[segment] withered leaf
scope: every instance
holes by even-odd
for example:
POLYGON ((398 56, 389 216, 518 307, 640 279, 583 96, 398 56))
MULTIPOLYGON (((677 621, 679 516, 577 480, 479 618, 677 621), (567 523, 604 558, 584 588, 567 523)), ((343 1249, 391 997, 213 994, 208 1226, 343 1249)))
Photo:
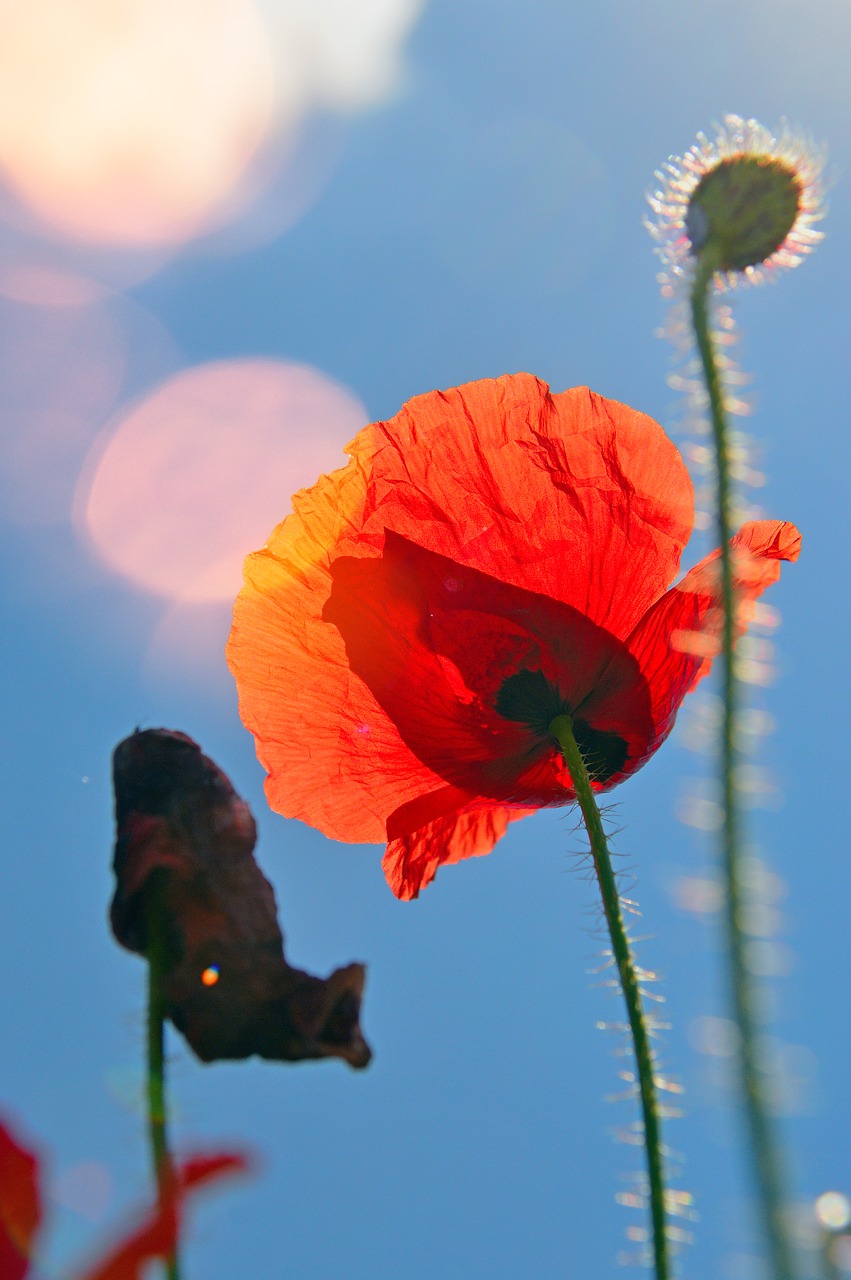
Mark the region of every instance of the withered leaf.
POLYGON ((109 916, 116 940, 131 951, 146 955, 148 906, 152 890, 157 892, 167 957, 163 985, 168 1016, 204 1062, 253 1056, 288 1061, 339 1056, 354 1067, 365 1067, 372 1056, 358 1025, 365 972, 362 964, 350 964, 321 979, 292 967, 286 962, 273 889, 255 862, 256 825, 247 804, 237 795, 227 777, 191 738, 177 731, 155 729, 136 732, 118 745, 113 757, 117 834, 113 865, 117 882, 109 916))

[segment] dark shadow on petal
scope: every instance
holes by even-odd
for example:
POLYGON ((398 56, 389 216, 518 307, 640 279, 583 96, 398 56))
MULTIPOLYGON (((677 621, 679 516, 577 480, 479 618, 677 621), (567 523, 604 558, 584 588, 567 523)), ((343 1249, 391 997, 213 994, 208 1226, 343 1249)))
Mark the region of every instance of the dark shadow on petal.
POLYGON ((404 742, 431 771, 469 795, 507 804, 534 807, 563 804, 574 798, 556 743, 547 730, 552 718, 563 711, 576 715, 583 724, 587 745, 607 786, 631 772, 631 761, 644 759, 655 736, 647 685, 634 658, 621 642, 569 605, 509 584, 423 548, 387 530, 383 554, 376 558, 339 557, 331 566, 332 590, 322 616, 341 631, 350 665, 395 724, 404 742), (586 715, 584 705, 604 692, 604 712, 586 715))
POLYGON ((560 695, 557 687, 548 680, 542 671, 522 669, 504 679, 498 690, 494 705, 497 713, 507 719, 524 723, 539 732, 546 733, 552 720, 559 715, 570 714, 570 709, 560 695))

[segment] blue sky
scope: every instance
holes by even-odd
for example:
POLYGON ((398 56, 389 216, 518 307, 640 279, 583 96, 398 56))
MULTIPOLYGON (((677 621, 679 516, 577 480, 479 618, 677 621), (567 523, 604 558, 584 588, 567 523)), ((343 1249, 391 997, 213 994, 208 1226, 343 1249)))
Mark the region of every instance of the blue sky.
MULTIPOLYGON (((675 426, 682 408, 666 381, 674 353, 656 334, 665 316, 644 216, 654 168, 730 110, 775 126, 783 115, 829 144, 835 175, 824 245, 796 272, 734 300, 755 411, 747 426, 760 449, 767 482, 755 497, 769 516, 798 523, 805 549, 767 599, 780 610, 775 683, 755 696, 776 724, 757 752, 775 792, 749 819, 766 905, 777 909, 767 962, 785 972, 765 981, 771 1045, 786 1070, 789 1113, 782 1118, 796 1198, 850 1188, 846 905, 851 896, 843 707, 849 706, 849 604, 843 555, 850 533, 846 389, 849 277, 848 9, 832 0, 570 5, 548 0, 427 0, 406 41, 396 90, 367 106, 313 115, 304 148, 315 167, 315 198, 288 231, 263 238, 247 223, 189 243, 119 292, 111 255, 66 247, 64 264, 112 290, 70 310, 0 298, 6 355, 0 357, 0 393, 6 403, 5 479, 0 480, 6 892, 0 902, 5 1108, 49 1155, 54 1204, 45 1244, 45 1274, 59 1275, 121 1209, 148 1192, 141 1100, 144 968, 109 937, 112 747, 137 725, 178 727, 198 740, 250 802, 260 825, 259 861, 276 888, 290 962, 320 973, 357 958, 369 966, 363 1021, 376 1060, 360 1075, 339 1064, 201 1066, 171 1037, 176 1143, 186 1148, 237 1141, 261 1153, 258 1178, 199 1206, 187 1251, 187 1276, 495 1280, 624 1274, 617 1260, 641 1215, 614 1202, 638 1166, 637 1152, 611 1135, 635 1117, 620 1093, 617 1033, 595 1029, 621 1010, 595 974, 604 945, 573 814, 553 811, 519 823, 490 856, 444 870, 416 904, 398 904, 382 880, 379 847, 339 845, 266 809, 261 773, 220 653, 227 633, 227 598, 179 607, 112 569, 80 529, 78 479, 135 402, 182 368, 247 358, 309 366, 346 389, 368 420, 390 416, 414 393, 525 369, 561 388, 582 383, 675 426), (49 424, 71 422, 60 449, 49 424)), ((693 1280, 759 1280, 759 1253, 717 1021, 726 1014, 717 918, 683 908, 712 870, 712 837, 679 820, 689 787, 701 786, 711 761, 687 748, 701 709, 686 707, 671 742, 611 799, 617 846, 645 915, 640 959, 659 972, 669 1020, 663 1060, 684 1085, 683 1116, 667 1127, 699 1215, 680 1270, 693 1280)), ((247 471, 229 496, 250 507, 255 482, 247 471)), ((9 227, 0 234, 3 262, 20 243, 9 227)), ((307 447, 290 423, 287 450, 307 447)), ((286 175, 267 201, 285 200, 286 175)))

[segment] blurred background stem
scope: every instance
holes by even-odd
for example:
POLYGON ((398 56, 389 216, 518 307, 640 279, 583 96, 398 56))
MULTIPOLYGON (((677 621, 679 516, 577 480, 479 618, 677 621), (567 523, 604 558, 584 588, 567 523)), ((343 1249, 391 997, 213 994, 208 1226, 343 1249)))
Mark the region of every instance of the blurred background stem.
POLYGON ((722 838, 722 865, 724 881, 724 905, 732 1008, 739 1035, 738 1061, 742 1095, 747 1115, 753 1165, 763 1225, 769 1247, 774 1280, 795 1280, 796 1270, 783 1207, 783 1180, 779 1149, 767 1105, 765 1073, 759 1055, 756 997, 746 957, 746 938, 742 923, 746 909, 743 894, 741 821, 736 780, 738 688, 734 654, 736 605, 730 542, 733 530, 733 497, 730 460, 730 439, 723 389, 711 324, 711 296, 717 264, 710 243, 700 254, 691 293, 692 322, 708 394, 717 472, 717 527, 720 546, 721 590, 723 616, 721 665, 722 711, 720 762, 723 815, 722 838))
POLYGON ((822 1274, 822 1280, 843 1280, 847 1272, 841 1269, 835 1257, 835 1249, 838 1238, 837 1233, 826 1230, 822 1232, 819 1244, 819 1252, 822 1274))
POLYGON ((642 1005, 639 977, 623 920, 619 895, 602 822, 585 763, 575 738, 571 718, 561 714, 550 723, 550 731, 557 739, 570 774, 588 834, 614 957, 627 1010, 637 1068, 637 1074, 644 1125, 644 1141, 647 1163, 654 1263, 656 1280, 667 1280, 670 1275, 668 1241, 666 1231, 666 1205, 660 1120, 654 1071, 654 1055, 650 1042, 650 1034, 642 1005))
MULTIPOLYGON (((147 1027, 147 1089, 149 1134, 158 1199, 161 1210, 173 1202, 174 1167, 169 1145, 168 1136, 164 1041, 165 1001, 162 984, 166 966, 167 946, 163 921, 162 884, 158 873, 153 874, 148 892, 147 903, 148 1016, 147 1027)), ((166 1280, 181 1280, 176 1240, 173 1252, 165 1265, 166 1280)))

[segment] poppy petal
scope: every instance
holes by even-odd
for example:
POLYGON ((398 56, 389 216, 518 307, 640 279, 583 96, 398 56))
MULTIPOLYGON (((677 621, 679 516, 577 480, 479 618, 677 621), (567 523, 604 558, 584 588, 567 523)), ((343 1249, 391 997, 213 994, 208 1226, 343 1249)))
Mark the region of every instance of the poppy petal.
POLYGON ((141 1280, 151 1259, 168 1259, 174 1249, 178 1238, 183 1199, 188 1191, 198 1189, 206 1183, 224 1176, 246 1172, 250 1164, 243 1155, 224 1153, 190 1158, 177 1169, 172 1188, 164 1200, 137 1229, 120 1242, 100 1261, 82 1275, 79 1280, 141 1280))
POLYGON ((244 586, 236 602, 226 657, 238 685, 242 721, 255 737, 258 758, 267 771, 266 792, 270 806, 279 813, 307 821, 335 839, 355 842, 384 840, 386 817, 400 802, 437 787, 443 782, 414 756, 365 684, 350 671, 340 631, 322 619, 322 609, 331 590, 330 563, 339 554, 365 554, 357 541, 363 518, 366 482, 355 463, 320 479, 317 485, 293 498, 294 514, 275 530, 267 547, 246 559, 244 586))
MULTIPOLYGON (((341 630, 351 670, 362 678, 412 751, 435 773, 479 804, 500 802, 527 807, 565 804, 573 798, 572 784, 548 725, 557 714, 572 713, 591 693, 605 671, 626 666, 634 684, 641 680, 636 662, 621 643, 570 606, 505 583, 432 552, 388 531, 383 556, 376 558, 341 557, 332 568, 333 590, 322 614, 341 630)), ((633 723, 611 722, 599 727, 618 736, 627 754, 634 737, 643 742, 652 728, 647 697, 643 709, 636 693, 631 704, 633 723)))
POLYGON ((361 538, 376 546, 385 527, 462 564, 471 565, 500 580, 564 601, 623 639, 674 577, 693 523, 692 485, 680 454, 659 425, 647 416, 580 386, 552 396, 547 385, 527 373, 476 382, 411 399, 394 419, 367 429, 353 444, 354 459, 368 475, 368 496, 361 538))
POLYGON ((9 1129, 0 1122, 0 1276, 5 1280, 23 1280, 28 1273, 34 1241, 42 1219, 42 1210, 39 1186, 39 1165, 36 1157, 20 1145, 9 1129))
POLYGON ((322 613, 331 591, 331 565, 341 557, 372 558, 381 555, 386 528, 451 560, 573 608, 623 640, 674 575, 692 524, 692 487, 680 455, 659 426, 644 415, 580 388, 554 396, 536 378, 521 374, 416 397, 392 420, 365 428, 350 446, 351 463, 293 499, 294 513, 274 531, 266 547, 246 561, 246 581, 236 605, 227 657, 239 687, 242 720, 255 735, 259 758, 269 774, 266 794, 274 810, 303 819, 334 837, 350 841, 381 840, 388 815, 399 805, 436 789, 445 781, 410 746, 366 683, 351 672, 341 634, 322 613))
MULTIPOLYGON (((631 765, 630 772, 655 751, 673 727, 675 716, 685 696, 708 672, 721 646, 720 575, 720 552, 715 550, 695 567, 648 611, 626 644, 637 661, 651 696, 654 733, 640 757, 631 765)), ((758 521, 745 524, 732 540, 734 587, 737 597, 737 633, 741 636, 750 621, 755 600, 780 577, 781 561, 797 561, 801 545, 801 534, 790 522, 758 521)), ((600 710, 612 693, 602 684, 595 694, 590 714, 600 710)), ((624 697, 621 693, 621 711, 625 711, 624 697)))
MULTIPOLYGON (((434 879, 437 869, 442 865, 456 863, 464 859, 489 853, 506 831, 508 824, 536 810, 502 806, 488 806, 452 812, 437 818, 409 834, 389 839, 382 864, 386 879, 393 893, 401 900, 414 900, 423 888, 434 879)), ((454 788, 448 787, 434 797, 439 808, 446 801, 445 793, 453 793, 456 800, 459 795, 454 788)), ((388 823, 389 836, 392 823, 388 823)))

